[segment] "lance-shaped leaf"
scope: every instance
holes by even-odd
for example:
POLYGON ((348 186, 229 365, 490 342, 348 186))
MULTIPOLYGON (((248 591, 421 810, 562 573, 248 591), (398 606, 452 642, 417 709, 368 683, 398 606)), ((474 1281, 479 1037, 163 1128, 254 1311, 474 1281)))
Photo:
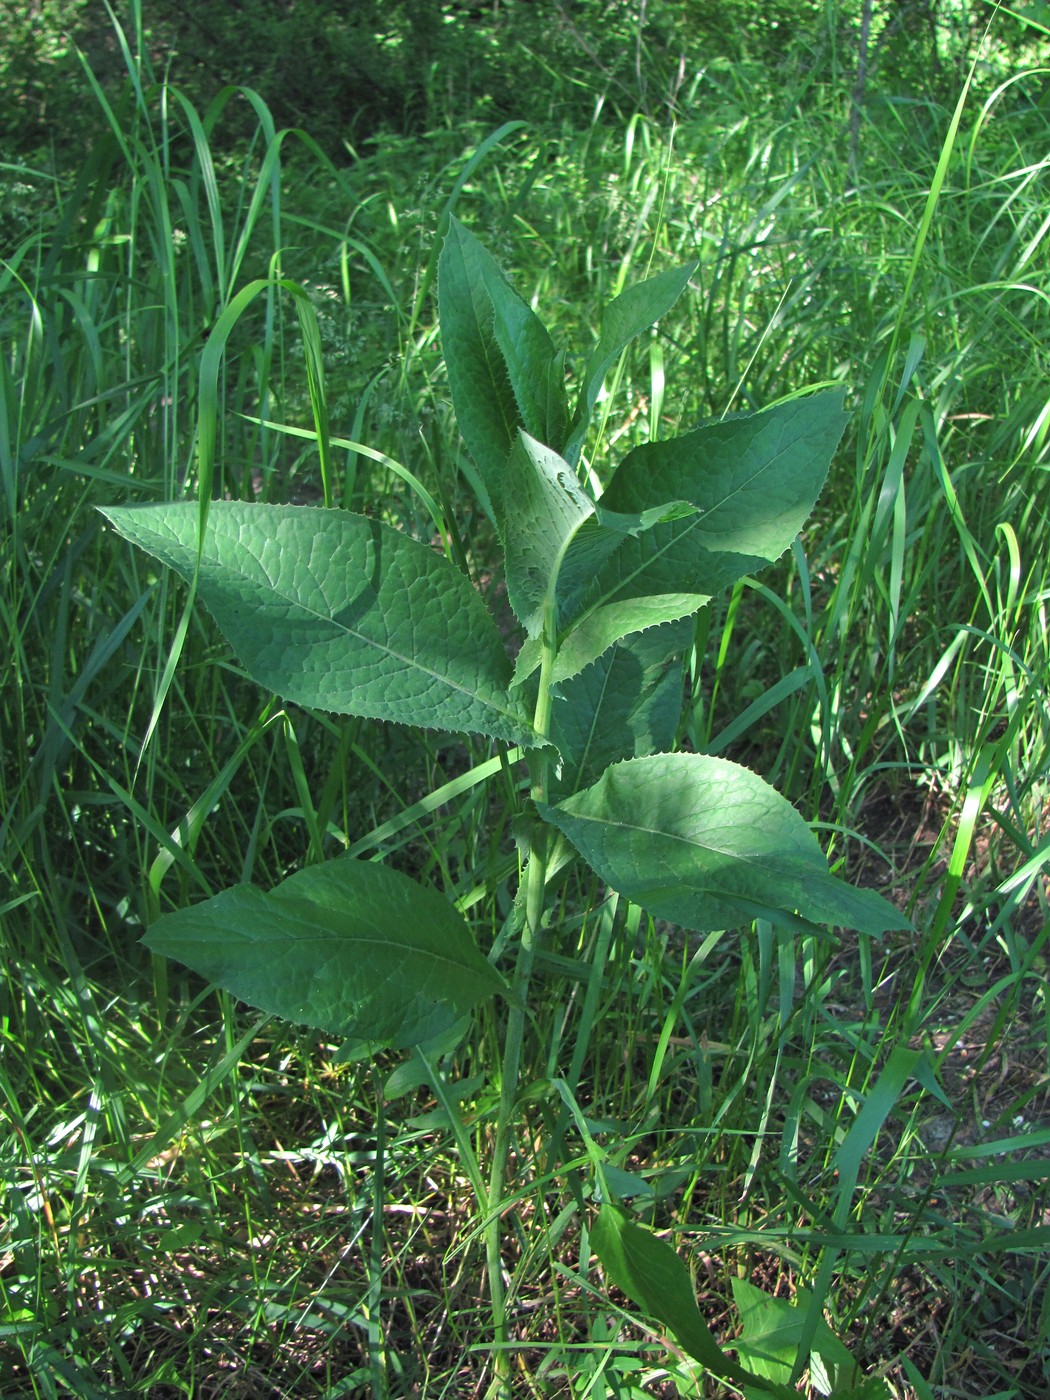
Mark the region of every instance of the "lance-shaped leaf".
POLYGON ((716 757, 691 754, 659 754, 615 764, 592 786, 553 807, 541 806, 542 815, 560 829, 607 884, 662 919, 699 931, 739 927, 759 916, 790 921, 799 916, 810 924, 849 927, 871 934, 910 927, 895 908, 872 891, 854 888, 832 876, 816 838, 791 804, 750 770, 716 757))
MULTIPOLYGON (((510 667, 497 630, 474 587, 444 556, 379 522, 341 510, 216 501, 211 505, 200 563, 198 592, 247 671, 258 683, 292 701, 317 708, 457 732, 475 732, 526 745, 538 742, 528 716, 508 694, 510 667)), ((190 580, 197 565, 198 509, 194 502, 103 510, 120 533, 190 580)))
POLYGON ((465 444, 479 469, 492 506, 499 511, 505 465, 521 426, 541 442, 561 442, 567 416, 563 361, 538 317, 507 282, 494 259, 457 219, 452 219, 439 261, 438 282, 441 335, 454 407, 465 444))
POLYGON ((682 710, 684 653, 693 635, 692 621, 688 619, 651 628, 621 640, 592 664, 556 687, 551 716, 551 737, 563 760, 551 779, 551 792, 556 795, 567 795, 594 782, 609 765, 622 759, 665 751, 673 746, 682 710))
POLYGON ((594 606, 625 598, 669 592, 699 592, 714 596, 743 575, 761 570, 784 553, 802 527, 818 497, 848 416, 843 411, 844 390, 832 389, 755 413, 710 423, 674 439, 644 444, 632 450, 618 467, 600 503, 605 510, 634 514, 673 499, 684 499, 696 507, 695 515, 672 520, 625 540, 602 568, 589 601, 594 606))
POLYGON ((446 1031, 480 1000, 507 989, 502 978, 478 950, 464 918, 439 892, 421 886, 402 873, 371 863, 343 858, 297 872, 267 893, 247 885, 237 886, 189 908, 163 916, 150 927, 143 941, 154 951, 175 959, 244 1001, 266 1012, 340 1036, 351 1036, 396 1047, 419 1043, 446 1031))
MULTIPOLYGON (((634 338, 649 328, 672 307, 686 286, 698 264, 694 262, 679 268, 673 268, 627 289, 606 306, 602 314, 599 338, 588 360, 564 455, 573 466, 578 462, 590 423, 592 413, 606 375, 620 354, 634 338)), ((671 499, 679 493, 673 492, 666 499, 671 499)))
POLYGON ((519 413, 507 367, 495 333, 492 306, 484 274, 491 255, 453 218, 438 262, 438 301, 442 343, 450 388, 458 424, 467 448, 478 467, 485 487, 495 505, 505 463, 518 431, 519 413))
POLYGON ((510 454, 503 498, 507 586, 510 603, 531 638, 540 635, 545 607, 553 601, 564 554, 575 533, 595 512, 595 503, 581 488, 570 466, 555 452, 521 432, 510 454))
POLYGON ((698 1309, 689 1270, 670 1245, 629 1218, 621 1208, 603 1204, 592 1229, 591 1241, 608 1281, 621 1289, 633 1302, 672 1333, 682 1348, 699 1362, 712 1376, 742 1386, 753 1386, 756 1391, 788 1400, 798 1392, 743 1367, 724 1354, 698 1309))
POLYGON ((485 285, 492 303, 494 331, 506 365, 523 426, 531 436, 544 443, 561 443, 566 435, 568 411, 565 381, 564 354, 556 352, 549 334, 536 314, 509 284, 489 258, 484 270, 485 285))

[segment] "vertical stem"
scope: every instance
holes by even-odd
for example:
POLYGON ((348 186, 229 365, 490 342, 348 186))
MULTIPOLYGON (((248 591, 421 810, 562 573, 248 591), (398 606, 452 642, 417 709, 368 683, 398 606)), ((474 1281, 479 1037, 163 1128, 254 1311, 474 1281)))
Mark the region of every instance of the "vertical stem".
MULTIPOLYGON (((525 920, 517 956, 504 1044, 499 1106, 489 1179, 488 1216, 485 1228, 487 1267, 494 1328, 496 1380, 501 1390, 509 1396, 510 1375, 506 1328, 506 1295, 501 1254, 501 1211, 519 1079, 530 981, 535 955, 542 935, 548 843, 546 827, 537 821, 531 829, 525 878, 525 920)), ((542 655, 534 727, 544 738, 549 737, 551 713, 550 679, 556 652, 555 612, 552 598, 545 605, 542 635, 542 655)), ((546 748, 540 748, 530 757, 531 795, 534 801, 546 802, 550 759, 546 748)))
POLYGON ((369 1280, 367 1300, 368 1360, 374 1400, 387 1400, 389 1393, 385 1343, 381 1312, 385 1233, 383 1212, 385 1200, 385 1103, 382 1078, 373 1064, 372 1080, 376 1099, 376 1131, 372 1194, 372 1213, 369 1246, 369 1280))
MULTIPOLYGON (((580 1012, 578 1030, 566 1082, 572 1095, 576 1096, 598 1009, 610 948, 619 910, 619 896, 613 891, 608 903, 600 910, 598 933, 591 956, 591 963, 583 1005, 580 1012)), ((571 1115, 567 1104, 563 1102, 545 1157, 547 1171, 552 1171, 561 1154, 563 1139, 571 1115)))

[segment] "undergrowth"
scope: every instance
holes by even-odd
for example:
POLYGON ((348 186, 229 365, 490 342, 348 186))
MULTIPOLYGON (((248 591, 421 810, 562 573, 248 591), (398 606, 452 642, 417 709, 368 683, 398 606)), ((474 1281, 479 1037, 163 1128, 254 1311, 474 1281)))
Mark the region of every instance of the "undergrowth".
MULTIPOLYGON (((183 906, 244 878, 270 886, 298 867, 311 843, 384 860, 454 895, 477 932, 501 925, 516 881, 515 771, 481 789, 463 779, 493 756, 484 743, 374 727, 260 699, 203 613, 189 613, 181 659, 157 708, 186 596, 167 576, 105 535, 96 505, 193 497, 203 352, 225 309, 248 281, 278 273, 307 287, 320 324, 338 500, 428 541, 459 520, 498 621, 503 585, 471 516, 437 334, 434 239, 444 202, 465 175, 457 209, 565 341, 595 331, 598 306, 650 267, 700 260, 688 292, 608 381, 598 409, 603 447, 627 448, 824 380, 848 387, 854 414, 813 521, 777 568, 713 601, 698 621, 682 744, 749 764, 797 806, 846 875, 889 896, 915 925, 907 936, 689 935, 613 898, 590 913, 567 882, 556 915, 573 964, 542 953, 528 1085, 572 1057, 581 1018, 594 1028, 580 1074, 591 1132, 623 1146, 637 1210, 689 1259, 704 1317, 729 1344, 734 1277, 788 1299, 814 1289, 833 1328, 898 1397, 1041 1396, 1047 1391, 1047 1106, 1048 436, 1045 187, 1048 121, 1038 72, 985 71, 958 110, 873 92, 851 167, 846 98, 832 85, 769 98, 760 69, 713 64, 681 86, 675 115, 610 116, 597 89, 589 126, 540 111, 522 125, 450 124, 423 137, 380 135, 342 167, 300 135, 277 134, 263 99, 235 92, 203 111, 156 87, 129 46, 122 102, 82 81, 108 128, 78 170, 34 175, 38 213, 0 265, 0 482, 3 490, 0 814, 4 964, 0 979, 0 1387, 10 1395, 471 1395, 489 1372, 477 1207, 452 1147, 448 1109, 396 1054, 373 1065, 317 1034, 266 1025, 139 946, 155 898, 183 906), (885 1072, 898 1045, 926 1049, 924 1079, 897 1083, 885 1072), (222 142, 230 103, 251 115, 252 140, 222 142), (600 988, 578 977, 606 949, 600 988), (865 1109, 884 1126, 865 1142, 865 1109)), ((516 1261, 511 1368, 521 1395, 720 1395, 602 1283, 565 1185, 538 1170, 523 1176, 520 1246, 544 1255, 516 1261)), ((321 499, 302 336, 291 301, 274 290, 237 322, 218 383, 219 495, 277 502, 321 499)), ((463 1130, 482 1148, 500 1039, 492 1011, 457 1053, 453 1090, 463 1130)), ((535 1163, 561 1126, 536 1113, 535 1163)))

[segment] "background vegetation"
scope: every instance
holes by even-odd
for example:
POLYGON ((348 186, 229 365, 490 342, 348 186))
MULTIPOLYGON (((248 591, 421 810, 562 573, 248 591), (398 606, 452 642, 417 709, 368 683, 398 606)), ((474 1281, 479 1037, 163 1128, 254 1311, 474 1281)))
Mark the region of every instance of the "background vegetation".
MULTIPOLYGON (((910 914, 916 933, 876 940, 740 932, 697 939, 567 888, 557 948, 542 961, 533 1081, 578 1057, 592 1128, 624 1143, 623 1166, 643 1183, 633 1203, 689 1260, 711 1326, 733 1337, 732 1277, 787 1297, 814 1288, 856 1356, 899 1397, 1044 1397, 1050 1384, 1047 1061, 1050 306, 1045 268, 1050 125, 1044 18, 952 3, 753 5, 744 0, 277 3, 187 7, 156 0, 112 14, 95 0, 0 2, 0 344, 0 669, 0 921, 0 1390, 4 1395, 467 1395, 484 1388, 489 1366, 477 1225, 443 1108, 394 1055, 377 1068, 313 1034, 267 1025, 139 947, 148 918, 243 878, 268 886, 303 862, 313 841, 398 864, 458 899, 487 950, 515 877, 515 784, 428 796, 490 756, 487 748, 266 704, 198 609, 166 705, 153 713, 185 593, 107 531, 94 505, 194 494, 200 357, 216 319, 246 282, 278 271, 309 287, 319 319, 342 499, 428 539, 438 524, 460 534, 497 609, 500 579, 486 576, 484 523, 471 520, 435 322, 435 228, 448 199, 583 360, 608 294, 646 271, 700 259, 689 293, 606 387, 603 445, 611 450, 826 380, 846 384, 855 413, 813 523, 775 575, 745 582, 703 614, 691 663, 684 745, 746 761, 792 799, 850 878, 882 889, 910 914), (882 1072, 896 1044, 926 1048, 923 1080, 896 1084, 882 1072), (584 995, 597 947, 612 950, 597 1006, 584 995), (475 858, 497 832, 502 856, 478 885, 475 858), (883 1129, 866 1144, 853 1130, 872 1103, 883 1129), (843 1143, 862 1144, 849 1181, 843 1143)), ((718 1394, 607 1294, 586 1248, 586 1212, 572 1176, 535 1173, 554 1127, 537 1106, 522 1141, 515 1364, 523 1396, 718 1394)), ((310 419, 300 326, 277 290, 237 324, 220 388, 221 490, 233 496, 310 502, 320 489, 310 419)), ((484 1021, 446 1067, 467 1132, 485 1135, 498 1028, 484 1021)))

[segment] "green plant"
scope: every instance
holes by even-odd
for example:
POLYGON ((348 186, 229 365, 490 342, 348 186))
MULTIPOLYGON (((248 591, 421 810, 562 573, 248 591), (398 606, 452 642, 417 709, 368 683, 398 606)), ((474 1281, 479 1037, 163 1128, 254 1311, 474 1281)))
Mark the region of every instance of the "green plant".
MULTIPOLYGON (((200 500, 103 510, 121 534, 182 575, 209 609, 251 677, 294 703, 339 713, 488 737, 499 745, 501 764, 527 763, 530 795, 515 819, 524 865, 513 911, 486 958, 454 903, 400 871, 350 857, 322 861, 323 833, 315 831, 308 864, 267 892, 243 885, 154 920, 145 941, 264 1011, 380 1047, 413 1047, 450 1119, 484 1222, 497 1374, 507 1381, 508 1311, 501 1232, 520 1097, 520 1069, 534 962, 549 925, 552 889, 579 858, 604 884, 657 916, 698 932, 745 926, 758 919, 804 931, 844 924, 871 935, 907 925, 884 899, 832 877, 816 839, 791 805, 751 771, 717 757, 674 750, 683 707, 683 654, 692 640, 694 617, 715 593, 776 559, 790 546, 817 498, 845 421, 842 389, 830 388, 631 449, 603 488, 583 455, 605 378, 631 342, 667 312, 687 286, 693 265, 664 271, 610 301, 570 411, 563 354, 478 241, 451 217, 438 265, 439 309, 446 364, 458 421, 474 466, 464 468, 503 548, 507 593, 523 637, 514 663, 469 569, 464 543, 446 520, 443 553, 373 518, 344 510, 211 500, 214 432, 203 365, 200 500), (458 1125, 438 1065, 478 1002, 499 994, 507 1006, 496 1112, 486 1164, 458 1125), (495 964, 510 949, 514 960, 509 981, 495 964)), ((583 1133, 599 1211, 593 1242, 608 1271, 713 1374, 758 1393, 791 1394, 775 1374, 728 1360, 706 1329, 673 1252, 612 1205, 619 1179, 586 1129, 571 1079, 550 1082, 583 1133)), ((333 500, 323 385, 310 370, 326 502, 333 500)), ((217 328, 212 361, 253 289, 245 289, 217 328)))

